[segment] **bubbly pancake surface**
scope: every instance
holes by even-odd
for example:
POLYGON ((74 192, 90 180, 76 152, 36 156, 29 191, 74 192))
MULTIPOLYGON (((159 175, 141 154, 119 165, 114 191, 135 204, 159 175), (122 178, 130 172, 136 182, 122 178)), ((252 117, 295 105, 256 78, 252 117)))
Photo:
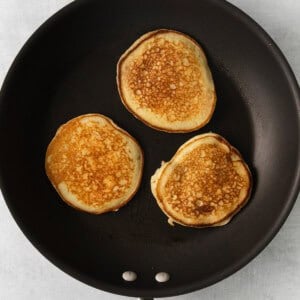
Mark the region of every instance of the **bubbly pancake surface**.
POLYGON ((46 171, 49 178, 53 185, 64 200, 69 204, 83 210, 93 213, 100 213, 111 210, 115 210, 126 203, 132 197, 139 185, 142 173, 143 159, 142 151, 136 141, 126 132, 121 129, 108 118, 98 114, 88 114, 73 119, 60 127, 55 136, 49 145, 46 155, 46 171))
POLYGON ((230 145, 226 140, 219 136, 211 133, 197 136, 181 146, 171 161, 163 165, 155 174, 152 178, 152 191, 160 207, 171 220, 183 225, 196 227, 215 226, 224 225, 229 222, 231 218, 247 201, 249 197, 251 188, 251 175, 248 167, 237 150, 230 145))
POLYGON ((137 117, 147 124, 157 129, 172 132, 183 132, 192 131, 205 125, 210 119, 215 107, 216 98, 213 81, 211 75, 205 56, 200 46, 192 39, 186 35, 175 31, 167 30, 162 29, 146 34, 136 41, 122 56, 119 61, 118 66, 117 79, 119 91, 121 98, 126 107, 137 117))

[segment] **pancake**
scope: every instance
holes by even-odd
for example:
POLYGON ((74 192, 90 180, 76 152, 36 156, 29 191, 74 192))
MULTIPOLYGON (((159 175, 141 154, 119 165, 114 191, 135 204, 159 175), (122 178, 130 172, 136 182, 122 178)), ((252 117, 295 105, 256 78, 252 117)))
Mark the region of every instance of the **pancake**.
POLYGON ((140 184, 143 166, 143 154, 141 149, 136 140, 125 131, 117 126, 111 119, 99 114, 87 114, 72 119, 58 129, 47 149, 45 161, 45 165, 46 173, 52 184, 63 200, 68 204, 75 208, 94 214, 99 214, 110 211, 115 211, 128 202, 135 194, 140 184))
POLYGON ((171 160, 160 167, 151 178, 151 190, 159 206, 169 219, 169 223, 173 226, 173 222, 186 226, 195 227, 200 227, 221 226, 227 224, 231 219, 247 202, 250 196, 252 184, 252 179, 250 171, 237 149, 233 148, 222 136, 212 133, 197 136, 189 140, 181 146, 171 160))
POLYGON ((144 34, 120 57, 117 67, 117 84, 121 99, 126 108, 137 118, 149 126, 158 130, 174 133, 179 132, 189 132, 200 128, 209 122, 215 109, 216 95, 213 81, 206 57, 200 45, 188 35, 173 30, 161 29, 144 34))

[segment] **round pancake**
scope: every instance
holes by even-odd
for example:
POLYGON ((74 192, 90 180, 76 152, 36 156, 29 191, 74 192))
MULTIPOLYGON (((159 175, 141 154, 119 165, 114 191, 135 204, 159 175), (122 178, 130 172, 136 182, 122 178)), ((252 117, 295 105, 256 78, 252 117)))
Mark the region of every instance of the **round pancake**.
POLYGON ((72 119, 58 129, 47 149, 45 163, 46 172, 52 184, 64 201, 75 208, 91 213, 100 214, 108 211, 117 210, 128 202, 136 192, 140 184, 143 166, 143 154, 141 149, 136 140, 125 131, 117 126, 111 119, 99 114, 87 114, 72 119))
POLYGON ((209 133, 196 136, 189 140, 181 146, 173 157, 168 163, 164 163, 154 174, 151 179, 151 186, 152 192, 159 206, 162 210, 169 218, 169 224, 175 222, 182 225, 194 227, 198 227, 221 226, 227 224, 231 219, 247 202, 250 196, 252 184, 252 180, 250 171, 247 165, 243 160, 240 153, 223 138, 217 134, 209 133))
POLYGON ((120 96, 124 105, 132 114, 150 127, 167 132, 189 132, 200 128, 209 122, 215 109, 216 101, 216 95, 213 81, 204 52, 198 43, 187 35, 173 30, 161 29, 147 33, 138 39, 120 58, 117 67, 117 83, 120 96))

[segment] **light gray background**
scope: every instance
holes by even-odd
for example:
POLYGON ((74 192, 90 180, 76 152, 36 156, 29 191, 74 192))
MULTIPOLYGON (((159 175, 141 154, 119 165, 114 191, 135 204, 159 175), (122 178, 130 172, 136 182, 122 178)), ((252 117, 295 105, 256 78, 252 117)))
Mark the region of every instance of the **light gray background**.
MULTIPOLYGON (((96 290, 70 277, 48 262, 30 243, 20 231, 10 214, 0 194, 0 299, 26 299, 30 300, 51 299, 105 299, 119 300, 127 298, 96 290)), ((167 299, 199 299, 203 300, 218 299, 238 300, 243 299, 284 299, 295 300, 300 299, 300 201, 298 201, 284 226, 275 238, 260 255, 244 268, 230 277, 206 289, 186 295, 167 299)), ((24 43, 38 26, 59 9, 72 1, 64 0, 0 0, 0 84, 2 84, 5 75, 13 59, 24 43)), ((231 0, 231 2, 242 9, 256 20, 270 34, 286 56, 300 82, 300 0, 231 0)))

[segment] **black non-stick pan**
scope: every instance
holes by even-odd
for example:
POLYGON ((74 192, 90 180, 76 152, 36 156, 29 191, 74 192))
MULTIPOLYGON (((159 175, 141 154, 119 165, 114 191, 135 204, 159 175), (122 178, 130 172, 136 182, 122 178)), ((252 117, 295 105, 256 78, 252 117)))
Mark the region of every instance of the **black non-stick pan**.
POLYGON ((223 1, 202 0, 142 1, 111 1, 88 0, 74 2, 49 19, 28 41, 15 60, 2 87, 0 105, 1 146, 0 155, 1 188, 11 213, 24 233, 43 255, 61 269, 77 279, 103 290, 124 295, 146 297, 170 296, 188 292, 213 284, 241 268, 263 249, 278 231, 292 208, 299 189, 299 135, 300 131, 299 110, 299 88, 292 72, 281 52, 270 37, 253 21, 238 9, 223 1), (186 134, 170 134, 153 130, 134 118, 122 105, 116 87, 116 64, 121 54, 141 35, 156 28, 171 28, 187 33, 199 42, 206 52, 215 83, 218 98, 216 110, 210 123, 200 130, 186 134), (71 118, 86 113, 100 113, 108 116, 137 139, 145 151, 145 166, 142 184, 134 199, 116 213, 108 213, 100 216, 87 214, 73 209, 62 202, 45 175, 44 166, 45 150, 57 128, 71 118), (250 167, 254 177, 254 186, 252 196, 248 204, 228 225, 218 228, 195 229, 169 225, 151 194, 149 181, 151 176, 162 160, 169 160, 179 146, 195 135, 211 131, 221 134, 240 150, 250 167), (137 273, 137 280, 130 282, 123 281, 122 273, 129 270, 137 273), (159 272, 168 272, 170 280, 159 284, 154 277, 159 272))

